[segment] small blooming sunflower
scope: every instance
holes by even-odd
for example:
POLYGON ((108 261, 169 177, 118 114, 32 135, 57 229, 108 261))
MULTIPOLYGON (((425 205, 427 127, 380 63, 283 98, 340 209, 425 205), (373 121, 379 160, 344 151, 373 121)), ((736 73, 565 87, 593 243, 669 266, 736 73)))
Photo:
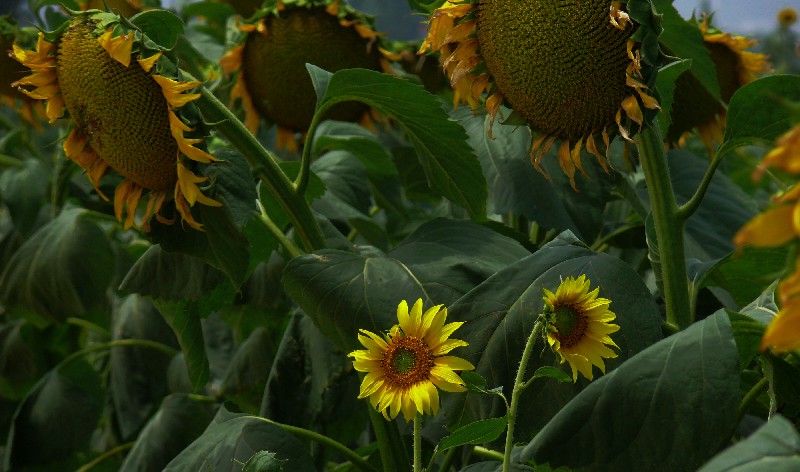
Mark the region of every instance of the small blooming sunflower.
POLYGON ((593 380, 592 365, 596 366, 605 374, 604 358, 614 358, 618 355, 605 345, 618 347, 609 335, 619 330, 619 326, 611 323, 617 316, 609 309, 610 299, 598 298, 599 287, 589 292, 590 282, 584 274, 577 278, 567 277, 558 287, 554 293, 544 288, 545 311, 547 318, 547 339, 550 346, 560 357, 560 362, 568 361, 572 370, 573 381, 577 381, 578 371, 589 380, 593 380))
POLYGON ((767 72, 770 68, 766 55, 752 52, 746 50, 758 44, 757 40, 723 32, 710 25, 710 17, 704 17, 697 25, 704 38, 704 43, 716 68, 721 102, 713 98, 692 74, 684 73, 677 78, 671 113, 672 122, 664 139, 671 145, 681 145, 690 131, 695 128, 710 154, 713 154, 714 145, 722 141, 726 112, 725 105, 739 88, 756 79, 758 74, 767 72))
MULTIPOLYGON (((226 53, 219 64, 226 75, 239 74, 231 91, 231 101, 240 100, 245 113, 245 125, 252 131, 257 130, 261 117, 277 124, 277 147, 296 151, 298 147, 294 133, 308 131, 315 109, 316 94, 305 64, 309 63, 331 72, 349 68, 363 68, 388 72, 393 70, 387 59, 394 57, 380 46, 380 35, 373 30, 370 19, 335 0, 267 0, 261 10, 239 26, 239 38, 234 42, 238 45, 226 53)), ((364 119, 368 106, 355 102, 347 102, 334 107, 326 117, 349 122, 364 119)))
POLYGON ((68 111, 75 124, 63 145, 66 156, 82 167, 100 196, 107 199, 98 186, 109 167, 125 177, 115 190, 114 208, 117 219, 127 228, 137 226, 148 232, 152 215, 165 225, 175 221, 163 216, 160 211, 168 197, 172 196, 177 210, 184 222, 196 229, 203 229, 192 215, 190 207, 197 203, 212 206, 222 205, 204 194, 198 185, 208 179, 194 174, 193 168, 216 161, 215 157, 195 146, 204 142, 196 128, 200 123, 198 111, 187 105, 201 95, 183 93, 199 86, 201 82, 180 80, 181 74, 173 62, 160 50, 149 50, 143 39, 145 35, 113 14, 93 11, 76 15, 54 33, 40 33, 35 51, 27 51, 15 45, 12 53, 16 60, 34 72, 12 84, 29 97, 47 101, 46 114, 51 123, 68 111), (144 190, 150 191, 146 208, 137 223, 136 214, 144 190))
POLYGON ((529 124, 535 135, 531 150, 532 164, 545 175, 539 163, 557 139, 561 142, 557 155, 560 166, 575 189, 575 170, 583 171, 579 152, 584 148, 597 157, 601 166, 607 170, 608 152, 611 136, 617 130, 622 137, 630 141, 632 122, 640 126, 656 114, 645 111, 659 109, 658 101, 649 92, 655 81, 658 48, 651 45, 658 43, 657 18, 653 16, 648 0, 630 0, 626 1, 594 0, 579 2, 544 0, 451 0, 434 12, 429 23, 429 32, 419 52, 439 51, 443 66, 454 90, 456 103, 466 102, 474 109, 479 106, 482 94, 486 92, 485 106, 493 122, 501 104, 506 103, 529 124))
POLYGON ((466 389, 464 383, 455 371, 473 370, 474 366, 463 358, 445 355, 455 348, 468 345, 465 341, 448 338, 463 322, 446 323, 447 309, 439 305, 430 308, 423 313, 423 301, 418 299, 409 313, 407 301, 402 301, 397 308, 398 323, 383 337, 362 329, 357 338, 366 349, 351 352, 355 369, 366 374, 360 388, 359 398, 369 398, 372 406, 383 414, 386 419, 394 419, 401 410, 406 421, 412 420, 416 413, 436 415, 439 408, 439 396, 437 388, 449 392, 462 392, 466 389))

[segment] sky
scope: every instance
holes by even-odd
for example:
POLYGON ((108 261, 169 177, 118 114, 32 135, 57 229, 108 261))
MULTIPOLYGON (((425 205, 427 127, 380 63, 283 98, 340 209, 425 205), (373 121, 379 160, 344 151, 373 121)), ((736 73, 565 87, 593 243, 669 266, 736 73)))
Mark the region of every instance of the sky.
MULTIPOLYGON (((776 16, 779 10, 785 7, 792 7, 800 12, 800 0, 708 0, 707 2, 715 13, 714 22, 717 27, 726 31, 741 34, 755 34, 767 32, 773 29, 776 24, 776 16)), ((690 17, 693 11, 701 4, 701 0, 674 0, 673 4, 680 13, 686 18, 690 17)), ((793 30, 800 32, 800 21, 793 26, 793 30)))

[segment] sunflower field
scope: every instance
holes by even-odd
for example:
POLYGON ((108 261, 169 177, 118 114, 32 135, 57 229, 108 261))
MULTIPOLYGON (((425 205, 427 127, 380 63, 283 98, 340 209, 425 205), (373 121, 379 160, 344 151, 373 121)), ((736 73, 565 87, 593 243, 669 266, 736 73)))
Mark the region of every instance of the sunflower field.
POLYGON ((415 40, 392 39, 371 16, 342 0, 10 0, 0 31, 0 471, 331 471, 538 471, 796 471, 800 469, 800 50, 796 9, 781 8, 770 32, 758 38, 721 30, 712 11, 682 15, 670 0, 382 0, 383 24, 411 23, 415 40))

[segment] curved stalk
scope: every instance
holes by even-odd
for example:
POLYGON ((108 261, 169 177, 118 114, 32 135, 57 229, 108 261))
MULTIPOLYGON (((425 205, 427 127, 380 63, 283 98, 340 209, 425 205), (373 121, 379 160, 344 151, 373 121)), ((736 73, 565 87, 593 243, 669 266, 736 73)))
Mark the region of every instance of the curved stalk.
POLYGON ((199 87, 201 97, 194 102, 202 112, 206 121, 215 123, 215 127, 233 146, 237 148, 287 214, 305 248, 309 252, 326 247, 326 243, 321 229, 304 197, 296 192, 293 184, 280 168, 275 158, 213 94, 204 87, 199 87))
POLYGON ((717 167, 720 165, 722 153, 716 153, 710 163, 698 188, 690 200, 680 207, 678 211, 678 218, 684 223, 697 209, 700 205, 705 194, 710 184, 717 167))
POLYGON ((266 418, 255 416, 249 416, 246 418, 254 418, 280 427, 285 430, 305 439, 311 440, 336 451, 341 454, 362 471, 373 472, 379 472, 375 468, 359 455, 344 445, 324 435, 302 428, 277 422, 266 418))
POLYGON ((660 254, 662 273, 664 297, 666 305, 666 322, 683 329, 691 325, 693 317, 690 308, 684 244, 684 220, 679 214, 668 170, 661 133, 657 125, 649 125, 638 134, 638 149, 645 176, 660 254))
POLYGON ((369 405, 367 405, 371 421, 381 455, 381 460, 384 472, 395 472, 398 470, 395 458, 395 451, 386 427, 387 425, 381 414, 369 405))
POLYGON ((508 424, 502 468, 503 472, 507 472, 511 470, 511 454, 513 447, 513 439, 517 409, 518 409, 519 400, 526 386, 526 382, 524 380, 526 368, 537 337, 538 337, 543 325, 542 321, 537 321, 526 343, 515 380, 512 392, 511 404, 508 413, 508 424))

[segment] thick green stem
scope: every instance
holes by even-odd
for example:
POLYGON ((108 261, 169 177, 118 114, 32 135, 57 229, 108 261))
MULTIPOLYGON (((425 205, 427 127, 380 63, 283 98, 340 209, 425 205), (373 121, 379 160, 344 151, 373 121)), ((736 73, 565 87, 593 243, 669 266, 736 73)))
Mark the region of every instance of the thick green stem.
POLYGON ((415 415, 413 423, 413 453, 414 457, 413 462, 413 472, 422 472, 422 458, 421 435, 421 430, 422 416, 418 411, 415 415))
POLYGON ((355 452, 344 445, 324 435, 302 428, 273 421, 267 418, 251 416, 248 418, 254 418, 277 426, 302 438, 317 442, 325 447, 335 450, 350 461, 354 465, 363 471, 374 472, 378 470, 355 452))
POLYGON ((664 151, 664 146, 659 127, 650 125, 644 128, 638 135, 638 149, 645 176, 660 256, 667 322, 682 329, 688 327, 692 322, 692 315, 689 302, 688 279, 684 250, 683 220, 680 216, 672 187, 664 151))
POLYGON ((758 381, 747 393, 741 402, 737 411, 737 416, 739 420, 744 416, 753 402, 763 393, 769 388, 769 380, 765 377, 758 381))
POLYGON ((369 405, 367 405, 372 425, 379 447, 384 472, 395 472, 398 470, 395 458, 395 453, 400 451, 394 451, 390 437, 387 430, 387 424, 382 415, 369 405))
POLYGON ((541 321, 537 321, 526 343, 515 380, 512 392, 511 404, 508 411, 508 424, 503 461, 503 472, 507 472, 511 470, 511 454, 513 447, 513 439, 517 409, 518 409, 519 400, 525 388, 526 384, 524 379, 527 366, 529 360, 536 340, 539 336, 543 324, 541 321))
POLYGON ((293 184, 280 168, 275 158, 207 88, 200 87, 201 97, 195 102, 207 121, 215 123, 215 127, 232 145, 238 149, 261 179, 271 194, 286 212, 306 250, 310 252, 325 247, 326 243, 321 229, 304 197, 296 192, 293 184))

